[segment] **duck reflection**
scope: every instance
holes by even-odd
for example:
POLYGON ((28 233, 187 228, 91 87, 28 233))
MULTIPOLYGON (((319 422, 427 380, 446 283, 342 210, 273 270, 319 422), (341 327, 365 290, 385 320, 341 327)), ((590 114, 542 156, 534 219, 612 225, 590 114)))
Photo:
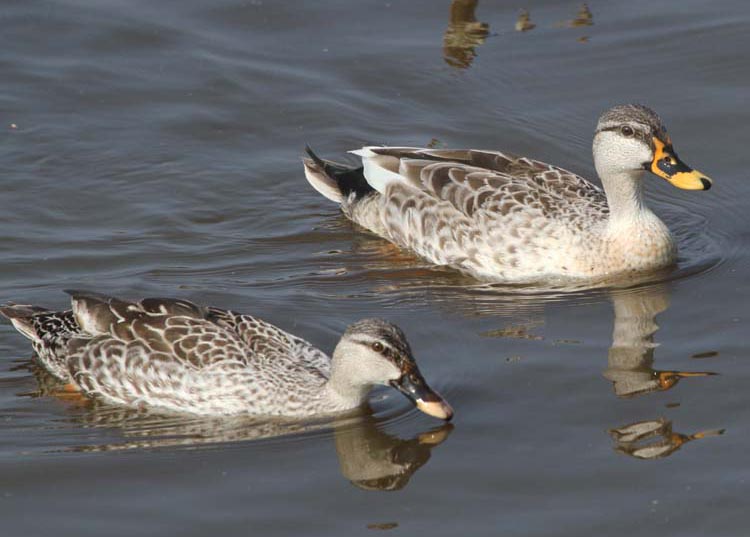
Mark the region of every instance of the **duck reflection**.
POLYGON ((609 431, 616 444, 615 451, 640 459, 655 459, 667 457, 679 449, 686 443, 694 440, 724 434, 724 429, 707 430, 691 434, 684 434, 673 432, 672 422, 663 418, 637 422, 609 431))
POLYGON ((342 474, 357 487, 366 490, 399 490, 405 487, 414 473, 430 459, 432 449, 445 441, 453 429, 452 424, 446 423, 408 439, 402 439, 378 429, 371 415, 367 415, 365 421, 367 425, 354 427, 336 426, 334 434, 336 449, 342 474))
POLYGON ((575 18, 567 21, 560 25, 573 28, 578 27, 593 26, 593 15, 587 4, 583 3, 580 7, 577 13, 575 18))
POLYGON ((476 56, 475 47, 483 44, 489 34, 489 24, 476 20, 475 10, 479 0, 452 0, 450 8, 450 20, 443 39, 443 54, 445 62, 454 67, 464 69, 469 67, 476 56))
POLYGON ((33 363, 28 362, 22 366, 32 372, 37 381, 38 391, 19 395, 32 397, 55 396, 71 409, 71 422, 88 429, 105 428, 116 430, 125 440, 108 444, 77 446, 72 450, 85 452, 178 447, 190 448, 223 443, 267 439, 333 429, 334 443, 342 475, 356 486, 368 490, 399 490, 407 485, 412 475, 430 459, 432 449, 444 442, 454 427, 448 423, 431 428, 405 439, 382 430, 383 422, 376 419, 370 408, 335 419, 306 422, 277 419, 259 419, 255 417, 236 417, 208 418, 192 416, 158 414, 153 412, 110 406, 83 396, 66 392, 65 387, 44 370, 33 363))
MULTIPOLYGON (((612 339, 603 376, 612 382, 614 392, 618 397, 626 399, 654 392, 665 391, 674 388, 681 379, 713 376, 717 373, 709 371, 658 370, 654 368, 654 353, 657 346, 654 336, 659 327, 655 320, 657 315, 667 310, 669 303, 668 287, 663 284, 647 284, 638 288, 614 288, 607 292, 613 304, 614 316, 612 339)), ((472 294, 465 288, 462 292, 462 301, 454 299, 450 302, 452 309, 459 307, 464 313, 482 316, 492 314, 512 315, 518 320, 523 310, 530 317, 522 323, 480 333, 486 337, 509 338, 542 341, 545 337, 534 333, 540 322, 534 318, 543 315, 544 304, 557 299, 567 299, 570 295, 547 294, 541 297, 540 304, 536 304, 534 296, 472 294)), ((617 451, 642 459, 665 457, 676 451, 685 443, 697 439, 721 434, 723 430, 704 431, 692 434, 674 433, 670 421, 660 418, 655 420, 639 422, 610 430, 617 443, 617 451)), ((714 357, 715 352, 705 352, 694 356, 714 357)))
MULTIPOLYGON (((603 376, 611 381, 617 396, 626 398, 656 391, 664 391, 673 388, 682 378, 712 376, 715 372, 661 371, 653 368, 655 347, 654 336, 659 327, 654 318, 669 307, 669 298, 665 287, 657 286, 634 291, 613 293, 614 321, 613 338, 608 357, 608 366, 603 376)), ((654 459, 667 457, 682 447, 686 443, 697 439, 723 434, 723 429, 687 434, 674 432, 671 421, 661 418, 655 420, 639 421, 609 431, 616 444, 615 451, 640 459, 654 459)))
POLYGON ((523 8, 519 14, 518 18, 515 24, 515 30, 520 32, 524 32, 529 31, 537 26, 531 21, 529 12, 523 8))
POLYGON ((683 378, 713 376, 715 372, 663 371, 654 369, 654 351, 657 345, 654 341, 654 334, 659 328, 655 321, 655 316, 666 310, 669 305, 668 295, 664 286, 656 286, 643 289, 612 293, 614 324, 612 342, 608 355, 608 366, 602 375, 612 382, 615 394, 620 397, 630 397, 655 391, 665 391, 671 389, 683 378))

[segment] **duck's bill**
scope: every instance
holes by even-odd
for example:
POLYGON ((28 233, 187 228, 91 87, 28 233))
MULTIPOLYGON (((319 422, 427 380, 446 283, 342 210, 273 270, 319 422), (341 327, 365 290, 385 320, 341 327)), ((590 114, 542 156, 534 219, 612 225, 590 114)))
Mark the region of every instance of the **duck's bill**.
POLYGON ((679 159, 671 146, 654 137, 653 140, 655 149, 654 154, 654 158, 649 167, 650 171, 656 175, 665 179, 676 187, 688 190, 707 190, 711 188, 712 184, 712 180, 702 173, 691 168, 679 159))
POLYGON ((453 417, 453 410, 449 404, 436 392, 428 386, 418 371, 413 371, 408 374, 404 374, 398 379, 390 382, 391 385, 402 393, 413 402, 418 409, 426 414, 436 418, 448 421, 453 417))

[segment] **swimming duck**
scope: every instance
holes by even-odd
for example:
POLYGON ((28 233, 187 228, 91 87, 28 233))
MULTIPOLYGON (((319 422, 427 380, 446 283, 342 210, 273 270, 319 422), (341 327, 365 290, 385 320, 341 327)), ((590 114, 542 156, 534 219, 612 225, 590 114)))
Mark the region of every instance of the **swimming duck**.
POLYGON ((211 307, 202 307, 183 300, 151 298, 133 302, 89 292, 71 291, 72 310, 57 312, 34 306, 8 305, 0 310, 24 336, 30 339, 40 364, 67 385, 66 390, 77 390, 110 403, 132 407, 154 407, 171 411, 210 415, 251 414, 298 418, 347 411, 363 405, 373 385, 390 385, 404 394, 424 413, 448 421, 454 413, 446 401, 427 385, 416 364, 404 333, 395 325, 380 319, 367 319, 356 322, 347 328, 330 357, 306 341, 257 318, 211 307))
POLYGON ((643 174, 647 170, 684 190, 709 190, 712 180, 683 163, 674 151, 671 140, 659 116, 644 105, 617 105, 600 116, 593 139, 594 164, 604 189, 571 172, 533 159, 499 151, 426 149, 406 147, 367 147, 350 152, 362 158, 362 167, 353 168, 318 158, 309 148, 304 167, 307 180, 321 194, 340 205, 347 218, 401 247, 409 249, 435 264, 450 266, 481 280, 531 282, 558 278, 595 279, 621 273, 653 270, 675 264, 677 248, 667 227, 646 205, 643 198, 643 174))

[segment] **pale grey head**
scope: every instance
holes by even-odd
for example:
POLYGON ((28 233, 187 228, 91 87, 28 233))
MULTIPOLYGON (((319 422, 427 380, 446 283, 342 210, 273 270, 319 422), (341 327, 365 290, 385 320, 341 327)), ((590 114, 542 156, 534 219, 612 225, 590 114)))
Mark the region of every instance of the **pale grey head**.
POLYGON ((407 359, 413 361, 412 352, 405 334, 397 325, 381 319, 375 318, 359 320, 346 328, 343 338, 350 338, 370 347, 379 342, 382 349, 379 353, 385 356, 400 359, 407 359))
POLYGON ((703 174, 692 169, 679 159, 672 146, 672 141, 660 117, 648 107, 636 104, 627 104, 613 107, 602 114, 598 121, 593 144, 594 162, 601 179, 606 182, 608 178, 619 176, 634 179, 640 178, 644 170, 648 170, 679 188, 691 190, 708 190, 712 184, 711 180, 703 174))
MULTIPOLYGON (((666 140, 667 134, 666 129, 657 113, 645 106, 637 104, 625 104, 616 106, 608 110, 601 115, 598 121, 596 132, 598 133, 605 130, 614 130, 621 129, 626 125, 631 127, 635 132, 635 137, 643 138, 646 142, 650 144, 652 136, 657 136, 666 140)), ((626 137, 631 137, 634 135, 629 135, 625 133, 626 137)))
POLYGON ((404 333, 398 326, 381 319, 364 319, 350 325, 344 333, 334 352, 333 377, 346 378, 349 389, 366 388, 373 385, 388 385, 397 389, 413 402, 421 411, 432 416, 447 420, 452 417, 453 411, 438 393, 431 389, 425 381, 414 359, 411 348, 404 333))

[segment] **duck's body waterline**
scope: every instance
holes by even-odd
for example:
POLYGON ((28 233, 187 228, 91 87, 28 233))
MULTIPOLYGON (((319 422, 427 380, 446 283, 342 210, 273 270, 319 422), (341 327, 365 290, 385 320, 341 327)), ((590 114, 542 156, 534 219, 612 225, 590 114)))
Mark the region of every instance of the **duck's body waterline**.
POLYGON ((644 204, 642 179, 646 168, 683 189, 706 189, 711 181, 678 161, 662 123, 654 112, 638 105, 614 107, 600 118, 593 146, 595 164, 603 185, 602 189, 572 172, 534 160, 496 151, 369 147, 352 152, 362 157, 362 169, 351 169, 313 157, 305 161, 305 172, 310 184, 325 196, 338 202, 348 218, 399 246, 413 251, 435 264, 451 266, 484 281, 529 282, 562 278, 593 280, 617 274, 656 270, 675 264, 677 248, 667 226, 644 204))
POLYGON ((443 419, 450 419, 453 410, 425 382, 418 370, 403 332, 394 325, 378 319, 359 320, 348 328, 331 357, 305 341, 257 318, 215 308, 204 308, 183 300, 155 299, 130 302, 91 293, 73 292, 73 309, 65 312, 52 312, 36 307, 10 305, 0 310, 32 342, 41 365, 60 380, 77 386, 83 393, 114 404, 135 407, 143 406, 204 415, 248 414, 300 418, 339 413, 357 408, 365 402, 371 387, 380 384, 390 384, 404 393, 424 412, 443 419))

